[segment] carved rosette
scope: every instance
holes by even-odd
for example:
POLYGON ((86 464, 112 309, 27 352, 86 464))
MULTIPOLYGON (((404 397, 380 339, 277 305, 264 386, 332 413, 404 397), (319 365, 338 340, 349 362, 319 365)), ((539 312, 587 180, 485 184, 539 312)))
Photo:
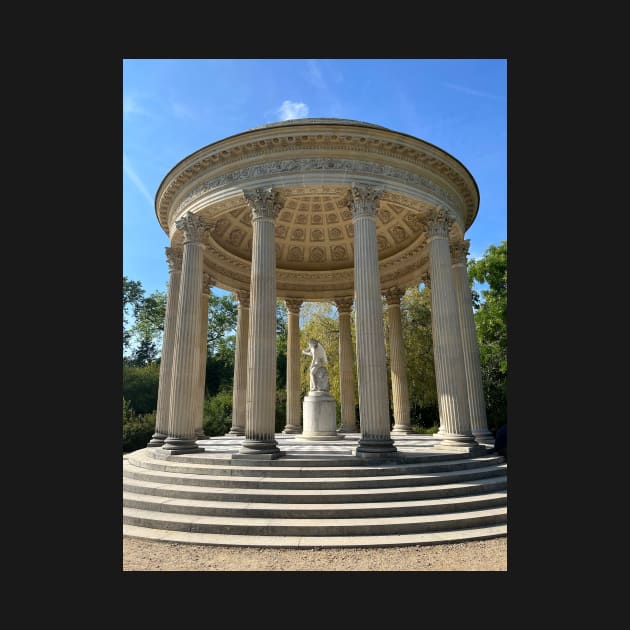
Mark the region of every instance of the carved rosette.
POLYGON ((209 225, 199 216, 189 212, 179 219, 175 223, 177 229, 183 232, 184 236, 184 244, 191 242, 194 243, 204 244, 206 234, 209 229, 209 225))
POLYGON ((335 298, 334 302, 336 306, 339 313, 350 313, 353 303, 353 297, 338 297, 340 298, 335 298))
POLYGON ((288 312, 294 314, 299 314, 300 309, 303 302, 303 300, 297 299, 284 299, 288 312))
POLYGON ((236 290, 236 294, 238 301, 239 306, 249 309, 250 303, 250 292, 246 290, 236 290))
POLYGON ((405 293, 405 290, 397 287, 393 287, 383 292, 383 294, 386 299, 388 305, 400 305, 400 301, 402 297, 405 293))
POLYGON ((448 233, 450 228, 454 221, 446 209, 442 207, 439 207, 430 214, 426 222, 427 230, 427 241, 437 237, 448 238, 448 233))
POLYGON ((353 214, 353 220, 364 217, 375 217, 377 212, 380 198, 384 192, 384 188, 378 188, 374 186, 366 184, 359 184, 353 183, 351 188, 352 198, 350 204, 353 214))
POLYGON ((169 273, 172 273, 176 271, 181 272, 183 259, 183 252, 181 248, 166 247, 165 250, 168 264, 169 268, 169 273))
POLYGON ((262 189, 262 187, 252 190, 242 192, 250 208, 253 222, 260 219, 276 220, 275 219, 283 205, 278 193, 271 188, 262 189))
POLYGON ((452 266, 459 265, 466 265, 468 252, 469 252, 470 240, 466 239, 467 240, 461 240, 450 244, 450 249, 452 262, 452 266))
POLYGON ((421 275, 420 280, 421 284, 422 283, 430 289, 431 289, 431 279, 430 272, 426 271, 421 275))
POLYGON ((214 280, 210 274, 203 272, 202 289, 202 294, 207 294, 209 295, 211 287, 215 284, 214 280))

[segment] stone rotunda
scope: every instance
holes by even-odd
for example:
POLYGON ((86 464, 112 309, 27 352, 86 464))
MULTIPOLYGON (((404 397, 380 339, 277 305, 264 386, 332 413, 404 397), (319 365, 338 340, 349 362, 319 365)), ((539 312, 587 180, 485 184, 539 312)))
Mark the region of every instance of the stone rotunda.
POLYGON ((234 292, 239 300, 232 434, 245 436, 237 457, 271 459, 283 456, 275 438, 276 297, 284 299, 288 308, 287 434, 301 431, 298 334, 299 308, 304 301, 333 301, 339 311, 342 430, 356 431, 353 395, 354 371, 349 315, 353 303, 356 311, 356 354, 361 438, 355 451, 358 457, 384 457, 396 451, 390 434, 388 382, 384 338, 382 295, 386 296, 391 324, 391 366, 394 433, 410 432, 406 368, 400 320, 400 299, 407 287, 431 283, 433 330, 440 423, 438 448, 473 449, 492 436, 487 429, 478 351, 465 263, 469 242, 463 238, 478 211, 479 193, 473 177, 457 159, 426 141, 372 124, 340 119, 299 119, 261 126, 206 146, 181 161, 165 177, 156 194, 156 216, 172 243, 167 249, 170 277, 155 435, 149 445, 175 453, 199 452, 196 440, 203 435, 201 425, 208 297, 211 285, 234 292))
POLYGON ((478 213, 479 193, 473 177, 457 159, 426 141, 372 124, 340 119, 300 119, 262 126, 208 145, 182 160, 165 177, 156 194, 156 216, 171 242, 166 251, 170 271, 155 430, 148 447, 123 456, 123 534, 172 542, 246 546, 321 547, 412 545, 490 538, 507 534, 507 465, 505 459, 489 452, 492 436, 487 427, 476 334, 466 268, 468 241, 463 237, 478 213), (339 315, 339 360, 342 439, 313 440, 303 432, 300 379, 299 314, 303 301, 334 302, 339 315), (433 343, 440 426, 433 436, 411 433, 400 302, 406 288, 423 283, 431 286, 433 343), (212 285, 233 292, 238 298, 232 425, 228 435, 205 438, 202 427, 209 294, 212 285), (276 299, 284 299, 288 312, 287 414, 284 432, 275 434, 276 376, 276 299), (385 351, 383 296, 388 310, 390 357, 388 369, 385 351), (355 365, 359 396, 359 424, 355 419, 354 396, 355 365), (356 348, 352 345, 350 316, 355 308, 356 348), (390 427, 390 399, 395 425, 390 427), (391 371, 391 399, 387 369, 391 371))

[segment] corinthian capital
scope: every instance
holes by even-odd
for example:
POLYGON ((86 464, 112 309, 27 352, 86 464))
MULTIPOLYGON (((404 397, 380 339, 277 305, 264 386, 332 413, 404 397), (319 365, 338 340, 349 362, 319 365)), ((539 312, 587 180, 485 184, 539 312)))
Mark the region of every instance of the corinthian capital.
POLYGON ((236 294, 238 301, 238 305, 243 308, 249 309, 250 305, 250 292, 247 290, 236 290, 236 294))
POLYGON ((336 306, 339 313, 350 313, 353 303, 353 297, 343 297, 335 298, 334 302, 336 306))
POLYGON ((302 300, 298 299, 284 299, 287 308, 287 312, 295 314, 299 314, 300 308, 303 302, 302 300))
POLYGON ((251 210, 252 216, 252 221, 259 219, 275 219, 283 204, 278 192, 270 188, 263 189, 259 188, 242 192, 251 210))
POLYGON ((202 288, 202 293, 207 294, 209 294, 211 288, 214 284, 214 280, 211 275, 205 272, 203 273, 202 288))
POLYGON ((400 305, 400 301, 404 294, 405 294, 405 290, 397 287, 392 287, 383 292, 383 294, 386 299, 388 305, 400 305))
POLYGON ((190 212, 189 212, 175 222, 176 228, 184 233, 184 244, 190 242, 203 244, 206 233, 209 228, 208 224, 200 217, 190 212))
POLYGON ((350 205, 353 212, 353 218, 366 217, 374 217, 378 208, 380 198, 383 193, 383 188, 378 188, 371 185, 353 183, 351 188, 352 198, 350 205))
POLYGON ((181 271, 183 258, 183 253, 181 248, 166 247, 165 250, 170 273, 177 271, 181 271))
POLYGON ((454 221, 446 209, 442 207, 433 210, 426 222, 427 228, 427 238, 438 237, 444 237, 448 238, 448 232, 454 221))
POLYGON ((452 263, 452 265, 466 265, 468 252, 469 252, 470 240, 466 239, 466 240, 457 241, 450 244, 450 248, 452 263))

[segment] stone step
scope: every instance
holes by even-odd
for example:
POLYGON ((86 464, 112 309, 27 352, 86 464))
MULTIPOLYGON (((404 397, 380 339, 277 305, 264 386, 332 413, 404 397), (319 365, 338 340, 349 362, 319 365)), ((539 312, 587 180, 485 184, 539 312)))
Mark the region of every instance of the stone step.
POLYGON ((311 489, 307 490, 291 489, 275 489, 272 494, 266 489, 254 488, 210 487, 203 485, 184 484, 184 478, 178 478, 168 474, 156 480, 152 475, 147 475, 150 479, 137 479, 125 475, 123 481, 124 491, 140 494, 182 499, 231 502, 260 503, 269 502, 272 498, 274 503, 295 504, 367 503, 397 501, 409 501, 475 495, 503 491, 507 489, 507 478, 504 472, 499 475, 463 481, 447 483, 437 479, 435 484, 429 485, 386 488, 336 489, 311 489))
POLYGON ((485 456, 473 458, 447 458, 435 461, 374 466, 309 466, 300 464, 293 467, 274 468, 270 467, 217 464, 180 462, 179 457, 166 461, 142 452, 129 455, 128 462, 141 468, 181 474, 203 474, 216 476, 243 477, 252 476, 261 477, 351 477, 384 476, 461 470, 498 464, 504 462, 504 458, 500 456, 485 456))
POLYGON ((449 483, 503 475, 506 470, 506 464, 498 464, 470 469, 421 474, 408 474, 385 476, 318 478, 280 478, 260 476, 236 476, 196 474, 188 473, 183 474, 156 470, 150 470, 133 465, 130 460, 123 461, 123 477, 164 483, 175 482, 185 485, 199 485, 213 487, 246 488, 257 488, 271 490, 291 489, 300 490, 322 490, 364 488, 384 488, 426 485, 440 483, 449 483))
POLYGON ((423 500, 367 503, 290 504, 284 503, 260 502, 256 503, 187 499, 177 499, 136 493, 125 491, 123 495, 123 506, 149 511, 214 516, 297 519, 330 518, 359 518, 405 516, 469 511, 506 506, 507 491, 473 495, 423 500))
POLYGON ((507 523, 507 506, 478 510, 441 514, 387 517, 328 519, 303 519, 261 518, 206 516, 159 512, 125 507, 123 514, 123 523, 141 527, 190 532, 255 536, 369 536, 433 532, 456 529, 466 529, 507 523))
POLYGON ((316 549, 333 548, 359 548, 447 544, 503 537, 507 535, 507 524, 482 527, 413 534, 345 537, 341 536, 332 537, 318 536, 311 537, 301 536, 251 536, 189 532, 154 529, 123 524, 123 535, 128 537, 183 544, 192 544, 239 547, 290 548, 316 549))

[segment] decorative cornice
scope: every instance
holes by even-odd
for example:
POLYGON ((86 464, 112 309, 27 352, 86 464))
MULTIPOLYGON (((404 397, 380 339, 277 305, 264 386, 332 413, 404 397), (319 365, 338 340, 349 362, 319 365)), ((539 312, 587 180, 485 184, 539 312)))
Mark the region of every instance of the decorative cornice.
POLYGON ((386 299, 388 305, 393 306, 399 306, 401 298, 405 295, 405 290, 398 287, 392 287, 383 292, 383 294, 386 299))
POLYGON ((257 188, 252 190, 244 190, 243 195, 247 202, 251 210, 252 218, 252 222, 261 219, 268 219, 275 220, 279 211, 282 207, 282 203, 279 194, 272 188, 257 188))
POLYGON ((192 243, 198 243, 204 245, 205 238, 206 234, 210 227, 201 217, 190 212, 185 215, 176 221, 176 228, 184 233, 184 238, 183 244, 192 243))
POLYGON ((418 185, 458 208, 462 207, 460 201, 449 192, 429 179, 406 170, 368 161, 339 158, 294 158, 283 160, 276 160, 266 163, 245 167, 222 175, 202 183, 187 194, 185 198, 180 202, 177 209, 178 213, 185 209, 197 199, 208 192, 226 185, 233 185, 256 177, 288 173, 305 173, 311 171, 325 171, 362 174, 389 177, 411 185, 418 185))
POLYGON ((426 221, 427 231, 427 241, 429 241, 433 238, 439 237, 448 238, 448 233, 450 228, 453 223, 453 219, 444 207, 439 207, 430 213, 426 221))
POLYGON ((299 314, 300 309, 303 302, 303 300, 299 299, 284 299, 287 309, 287 311, 292 314, 299 314))
POLYGON ((353 305, 354 300, 352 296, 343 297, 335 298, 334 302, 336 306, 339 313, 350 313, 353 305))
POLYGON ((183 256, 183 252, 181 248, 167 247, 165 249, 167 261, 169 268, 169 273, 177 272, 181 272, 182 266, 183 256))
POLYGON ((352 200, 349 204, 353 214, 353 221, 358 218, 367 217, 375 217, 377 212, 380 198, 385 190, 381 187, 377 187, 367 184, 353 183, 351 188, 352 200))
POLYGON ((469 251, 470 241, 471 240, 467 239, 454 242, 450 244, 450 250, 451 254, 452 266, 461 265, 466 266, 468 253, 469 251))
MULTIPOLYGON (((271 138, 244 137, 240 143, 221 141, 202 149, 180 163, 179 172, 175 168, 166 176, 171 178, 156 201, 156 208, 160 217, 164 220, 168 208, 181 188, 209 167, 216 168, 224 167, 232 163, 278 153, 298 150, 339 150, 375 154, 396 159, 421 167, 442 177, 452 185, 462 197, 467 208, 467 221, 471 223, 475 213, 474 200, 468 183, 464 181, 458 170, 449 165, 447 161, 449 157, 433 151, 431 147, 413 147, 408 144, 403 144, 396 135, 390 139, 375 137, 368 134, 342 128, 334 132, 320 129, 307 134, 284 135, 285 130, 278 130, 282 136, 271 138)), ((414 138, 414 144, 423 141, 414 138)))

